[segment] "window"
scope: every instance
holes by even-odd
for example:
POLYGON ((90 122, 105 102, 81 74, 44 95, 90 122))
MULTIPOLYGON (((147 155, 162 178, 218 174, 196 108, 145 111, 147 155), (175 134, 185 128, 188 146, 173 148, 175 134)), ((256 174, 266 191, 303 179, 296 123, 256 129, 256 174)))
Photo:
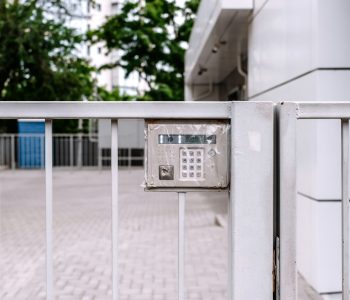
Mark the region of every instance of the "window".
POLYGON ((119 4, 118 2, 114 2, 111 4, 112 12, 113 13, 117 13, 118 12, 119 4))
POLYGON ((97 11, 101 11, 102 9, 102 5, 100 3, 94 2, 89 1, 88 4, 88 14, 90 11, 90 5, 92 9, 96 9, 97 11))

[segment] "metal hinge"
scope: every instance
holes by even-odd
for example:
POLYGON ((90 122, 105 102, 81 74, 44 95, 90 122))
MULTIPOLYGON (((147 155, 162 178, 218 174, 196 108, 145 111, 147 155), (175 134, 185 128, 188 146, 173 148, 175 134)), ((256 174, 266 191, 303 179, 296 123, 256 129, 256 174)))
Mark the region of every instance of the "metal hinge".
POLYGON ((273 288, 274 298, 275 300, 279 300, 280 298, 280 284, 279 286, 280 280, 280 244, 279 237, 276 237, 275 250, 274 248, 273 257, 273 288))

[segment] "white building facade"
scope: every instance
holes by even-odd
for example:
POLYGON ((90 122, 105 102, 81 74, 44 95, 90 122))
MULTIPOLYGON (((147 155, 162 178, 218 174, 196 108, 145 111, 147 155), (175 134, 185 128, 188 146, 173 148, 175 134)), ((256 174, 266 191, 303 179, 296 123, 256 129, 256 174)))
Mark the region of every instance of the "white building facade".
MULTIPOLYGON (((118 3, 114 3, 114 0, 102 0, 93 2, 88 0, 67 0, 68 8, 72 15, 67 24, 70 27, 74 28, 81 34, 85 34, 88 30, 92 30, 96 29, 104 23, 106 19, 113 14, 114 9, 116 9, 118 3)), ((90 45, 88 42, 81 46, 79 55, 89 60, 92 65, 96 67, 111 63, 114 58, 112 54, 106 54, 106 50, 103 44, 101 43, 94 45, 90 45)), ((116 69, 114 70, 104 70, 96 74, 97 85, 105 87, 108 90, 112 90, 114 83, 118 81, 118 73, 116 69)))
MULTIPOLYGON (((202 0, 186 56, 186 100, 191 101, 219 100, 288 101, 350 101, 350 2, 346 0, 325 1, 321 0, 202 0)), ((298 248, 297 260, 299 272, 324 299, 341 299, 341 207, 340 123, 336 121, 303 121, 299 124, 298 147, 298 248)))
MULTIPOLYGON (((99 0, 95 1, 85 0, 67 0, 68 8, 72 15, 67 24, 68 26, 76 29, 80 34, 84 34, 88 31, 97 29, 110 17, 118 12, 124 0, 99 0)), ((117 67, 113 69, 106 69, 96 73, 97 84, 105 88, 110 91, 114 88, 119 87, 121 94, 126 93, 130 95, 138 95, 144 90, 145 86, 142 82, 137 74, 133 73, 127 78, 126 78, 124 69, 117 67)), ((107 53, 107 50, 103 42, 92 45, 86 42, 81 48, 79 54, 90 61, 92 65, 98 68, 106 64, 111 64, 117 61, 120 51, 115 51, 111 53, 107 53)))
MULTIPOLYGON (((76 29, 79 33, 83 34, 90 30, 99 28, 110 17, 118 12, 124 0, 97 0, 93 1, 87 0, 67 0, 72 16, 67 25, 76 29)), ((133 73, 127 78, 123 69, 117 66, 116 68, 103 70, 95 74, 97 85, 105 88, 110 91, 117 87, 121 94, 127 94, 132 96, 136 96, 142 93, 145 89, 145 85, 140 79, 137 73, 133 73)), ((120 120, 120 124, 119 129, 121 137, 120 148, 124 148, 128 151, 138 151, 144 147, 143 134, 143 121, 137 120, 120 120)), ((103 42, 92 45, 88 43, 82 45, 80 52, 81 56, 87 58, 93 66, 98 67, 107 64, 111 64, 117 61, 120 51, 115 51, 108 54, 105 46, 103 42)), ((99 120, 97 129, 98 133, 98 149, 101 157, 104 149, 110 149, 110 138, 111 124, 110 120, 99 120)))

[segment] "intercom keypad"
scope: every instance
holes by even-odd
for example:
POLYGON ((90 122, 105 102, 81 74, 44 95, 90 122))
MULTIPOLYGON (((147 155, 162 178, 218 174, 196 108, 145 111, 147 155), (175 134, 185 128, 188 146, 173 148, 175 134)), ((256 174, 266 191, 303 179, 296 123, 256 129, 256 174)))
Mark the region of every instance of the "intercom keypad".
POLYGON ((198 148, 192 148, 188 149, 182 148, 180 150, 180 180, 203 180, 204 176, 204 149, 198 148))
POLYGON ((230 126, 228 122, 223 120, 197 120, 193 121, 189 120, 146 120, 146 127, 145 131, 146 141, 146 152, 145 184, 146 189, 171 190, 182 191, 180 190, 223 189, 227 189, 229 182, 229 157, 230 126))

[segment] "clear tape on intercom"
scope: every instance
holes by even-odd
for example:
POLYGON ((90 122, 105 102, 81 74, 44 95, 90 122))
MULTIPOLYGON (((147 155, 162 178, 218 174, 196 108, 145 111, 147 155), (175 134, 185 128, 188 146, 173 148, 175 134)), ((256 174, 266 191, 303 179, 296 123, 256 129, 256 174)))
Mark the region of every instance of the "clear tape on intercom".
POLYGON ((145 122, 145 179, 142 186, 147 189, 187 189, 224 189, 228 187, 229 183, 229 161, 230 137, 229 139, 230 126, 228 122, 224 121, 189 121, 184 120, 180 121, 153 121, 145 122))

